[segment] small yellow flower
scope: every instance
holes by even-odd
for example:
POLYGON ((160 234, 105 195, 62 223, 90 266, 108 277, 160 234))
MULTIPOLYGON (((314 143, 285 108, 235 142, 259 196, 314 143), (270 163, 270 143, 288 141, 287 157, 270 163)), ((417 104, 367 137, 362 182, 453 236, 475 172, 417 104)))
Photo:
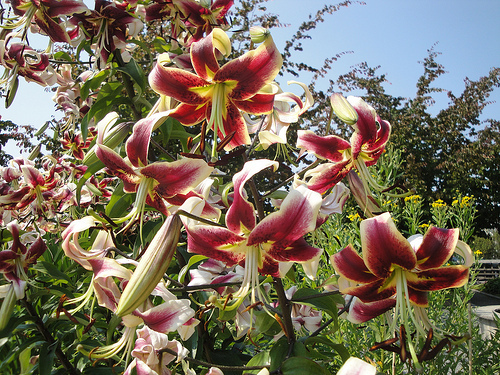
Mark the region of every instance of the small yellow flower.
POLYGON ((475 255, 479 255, 483 254, 482 251, 478 250, 477 249, 474 253, 475 255))
POLYGON ((405 197, 405 202, 407 202, 411 201, 413 203, 418 203, 421 198, 421 196, 419 195, 413 195, 405 197))
POLYGON ((445 207, 447 205, 443 200, 439 199, 437 200, 430 205, 434 208, 443 207, 445 207))
POLYGON ((459 202, 456 198, 454 201, 453 199, 452 206, 456 206, 459 202))
POLYGON ((424 223, 418 226, 421 228, 428 228, 429 226, 429 224, 428 223, 424 223))
POLYGON ((352 222, 360 220, 360 217, 358 213, 354 214, 352 214, 348 215, 348 217, 351 221, 352 222))

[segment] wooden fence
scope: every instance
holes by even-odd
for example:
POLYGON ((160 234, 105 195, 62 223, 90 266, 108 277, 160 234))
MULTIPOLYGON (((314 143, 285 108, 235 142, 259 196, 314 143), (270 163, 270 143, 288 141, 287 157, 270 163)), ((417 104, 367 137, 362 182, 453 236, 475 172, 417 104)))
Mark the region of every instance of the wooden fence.
POLYGON ((491 279, 498 278, 500 277, 500 260, 479 260, 479 268, 477 278, 477 282, 485 282, 491 279))

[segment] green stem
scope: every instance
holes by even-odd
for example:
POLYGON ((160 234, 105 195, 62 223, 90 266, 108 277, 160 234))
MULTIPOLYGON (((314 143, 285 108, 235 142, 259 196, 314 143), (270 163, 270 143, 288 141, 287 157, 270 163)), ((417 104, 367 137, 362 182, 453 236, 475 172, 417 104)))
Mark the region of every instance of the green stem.
MULTIPOLYGON (((26 298, 21 300, 21 303, 26 309, 31 316, 31 318, 37 327, 38 331, 41 333, 45 340, 50 345, 51 345, 57 342, 52 335, 47 329, 44 324, 43 320, 42 320, 33 306, 26 298)), ((76 375, 80 374, 80 371, 74 367, 67 357, 58 344, 55 350, 55 354, 58 359, 69 375, 76 375)))

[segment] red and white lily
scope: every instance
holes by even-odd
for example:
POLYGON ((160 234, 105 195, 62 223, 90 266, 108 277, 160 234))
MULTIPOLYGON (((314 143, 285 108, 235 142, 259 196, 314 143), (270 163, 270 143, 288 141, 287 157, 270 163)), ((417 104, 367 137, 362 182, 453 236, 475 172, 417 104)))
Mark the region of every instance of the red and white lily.
POLYGON ((339 94, 334 94, 331 98, 332 107, 338 117, 353 127, 354 131, 349 142, 337 136, 332 135, 326 136, 319 136, 310 130, 298 131, 297 147, 307 150, 315 154, 318 158, 327 160, 330 162, 322 164, 306 173, 305 178, 311 177, 308 182, 308 187, 323 194, 339 182, 354 168, 358 170, 363 180, 369 182, 373 187, 378 187, 367 167, 375 164, 382 153, 389 138, 391 128, 389 122, 380 119, 373 108, 360 98, 351 96, 345 99, 339 94))
MULTIPOLYGON (((293 81, 288 81, 287 84, 296 84, 302 87, 306 96, 303 102, 300 97, 290 92, 283 92, 281 87, 275 97, 272 114, 267 115, 263 123, 260 119, 254 121, 245 116, 250 134, 255 133, 260 129, 258 135, 260 144, 263 149, 269 148, 272 144, 287 145, 287 138, 286 134, 290 125, 298 121, 300 116, 314 104, 314 100, 307 86, 301 82, 293 81)), ((286 148, 283 155, 288 156, 286 148)))
POLYGON ((246 267, 241 287, 233 296, 236 301, 229 309, 238 307, 251 290, 251 303, 256 301, 256 292, 261 300, 258 275, 262 274, 278 277, 284 276, 294 262, 301 263, 308 277, 314 278, 322 250, 308 245, 303 237, 316 228, 316 221, 322 200, 320 195, 302 186, 290 192, 281 205, 280 210, 269 215, 257 224, 254 206, 245 198, 244 185, 253 175, 266 168, 277 168, 278 163, 268 160, 254 160, 246 163, 242 171, 235 174, 233 178, 234 190, 234 200, 225 217, 226 227, 212 226, 187 219, 186 227, 188 235, 188 251, 206 256, 212 259, 223 261, 229 266, 239 264, 246 267))
POLYGON ((77 13, 86 13, 90 11, 82 0, 8 0, 12 7, 14 14, 22 18, 16 24, 24 23, 25 30, 30 27, 33 21, 38 26, 42 33, 48 35, 53 42, 62 42, 70 43, 71 38, 66 29, 65 21, 62 17, 71 15, 77 13))
MULTIPOLYGON (((406 326, 411 319, 420 337, 426 337, 426 329, 435 328, 430 323, 424 309, 428 304, 428 292, 463 286, 468 281, 469 269, 473 262, 473 255, 468 245, 458 240, 459 230, 430 227, 424 236, 416 235, 406 239, 397 229, 389 213, 384 214, 362 221, 360 227, 362 251, 361 257, 351 244, 332 256, 332 263, 339 276, 339 287, 341 292, 358 298, 353 306, 351 320, 360 322, 368 320, 386 311, 395 306, 395 314, 388 332, 394 332, 397 324, 402 322, 408 332, 412 331, 406 326), (463 257, 463 264, 455 265, 445 265, 455 253, 463 257)), ((414 352, 413 348, 410 342, 410 351, 414 352)), ((415 356, 414 361, 418 363, 415 356)))
POLYGON ((137 193, 133 209, 128 215, 119 221, 123 222, 131 218, 130 225, 136 219, 142 218, 146 203, 168 216, 169 214, 164 200, 173 199, 172 205, 178 204, 179 197, 187 194, 211 174, 213 169, 202 159, 183 159, 172 162, 157 162, 149 164, 147 157, 151 135, 152 131, 167 117, 163 112, 137 122, 134 126, 132 135, 125 143, 127 158, 123 159, 120 155, 107 146, 103 142, 106 129, 114 124, 118 118, 117 113, 111 113, 99 122, 96 155, 112 173, 123 181, 125 193, 137 193))
MULTIPOLYGON (((248 52, 220 67, 217 57, 221 54, 228 56, 232 50, 230 40, 225 32, 215 28, 208 36, 191 45, 190 54, 195 73, 164 65, 166 60, 160 56, 155 67, 149 76, 149 82, 154 91, 162 95, 174 98, 181 103, 169 115, 186 126, 195 125, 206 119, 208 122, 207 129, 212 129, 216 137, 223 139, 231 135, 231 139, 226 147, 227 150, 251 142, 244 119, 240 111, 257 115, 269 113, 273 110, 274 90, 270 84, 279 72, 282 64, 282 57, 270 36, 256 49, 248 52)), ((213 144, 212 156, 216 154, 216 145, 213 144)))

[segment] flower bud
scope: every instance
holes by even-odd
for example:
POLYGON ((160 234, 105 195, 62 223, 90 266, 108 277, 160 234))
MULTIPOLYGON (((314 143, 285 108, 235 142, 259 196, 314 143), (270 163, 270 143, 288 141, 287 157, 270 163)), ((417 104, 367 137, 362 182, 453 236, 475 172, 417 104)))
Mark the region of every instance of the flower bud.
POLYGON ((270 34, 269 30, 265 28, 258 26, 254 26, 250 28, 250 32, 251 40, 254 43, 261 43, 265 41, 266 39, 270 34))
POLYGON ((353 106, 349 103, 345 97, 338 93, 334 93, 330 98, 332 108, 335 113, 340 120, 349 125, 354 125, 358 120, 358 115, 356 111, 353 106))
POLYGON ((15 306, 17 300, 14 288, 12 284, 8 287, 3 299, 2 304, 0 310, 0 331, 2 331, 7 325, 9 321, 15 306))
POLYGON ((371 195, 361 179, 355 171, 351 170, 347 176, 349 183, 349 187, 352 194, 358 204, 363 211, 364 215, 370 218, 376 216, 376 213, 380 213, 382 211, 380 207, 371 195))
POLYGON ((131 313, 146 300, 161 279, 168 268, 171 260, 176 250, 180 235, 182 225, 182 221, 178 215, 172 215, 167 218, 165 222, 155 236, 140 260, 136 269, 126 287, 119 301, 117 309, 115 313, 119 316, 124 316, 131 313))

